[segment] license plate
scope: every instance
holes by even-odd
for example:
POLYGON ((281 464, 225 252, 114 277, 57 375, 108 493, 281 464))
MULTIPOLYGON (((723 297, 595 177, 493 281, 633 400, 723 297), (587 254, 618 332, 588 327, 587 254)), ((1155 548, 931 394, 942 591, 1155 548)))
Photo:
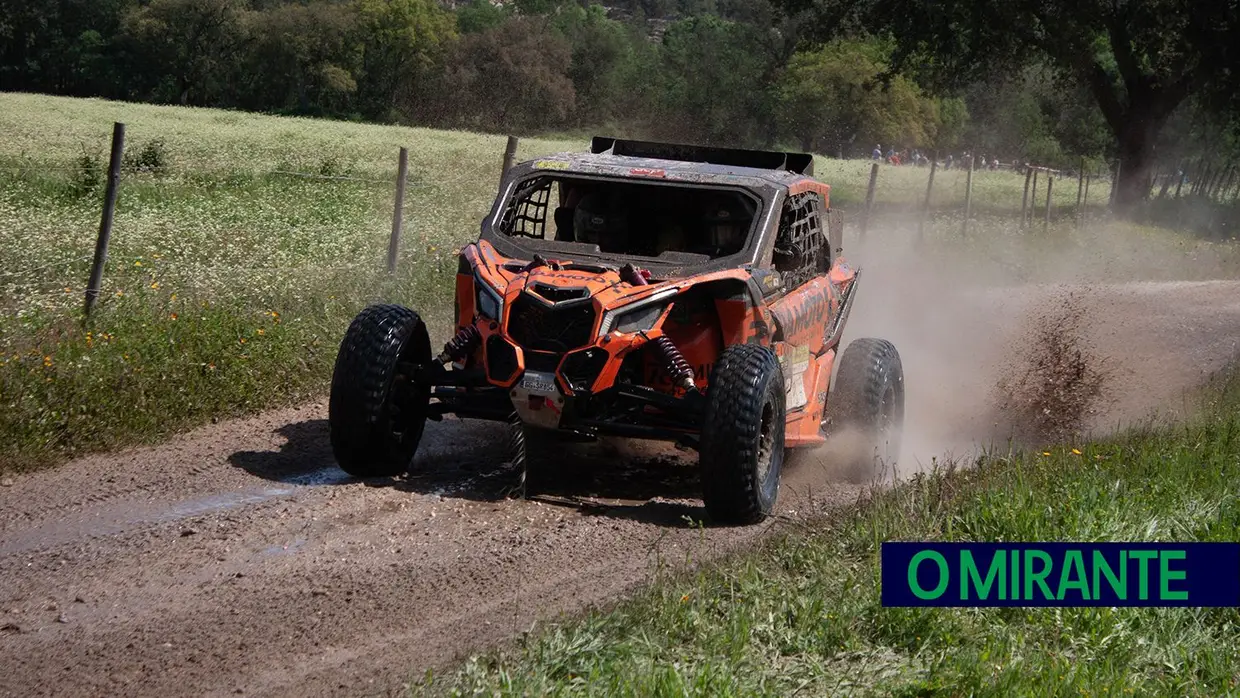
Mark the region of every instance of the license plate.
POLYGON ((557 392, 554 378, 554 374, 534 372, 527 372, 523 378, 521 384, 522 388, 532 393, 547 394, 552 394, 557 392))

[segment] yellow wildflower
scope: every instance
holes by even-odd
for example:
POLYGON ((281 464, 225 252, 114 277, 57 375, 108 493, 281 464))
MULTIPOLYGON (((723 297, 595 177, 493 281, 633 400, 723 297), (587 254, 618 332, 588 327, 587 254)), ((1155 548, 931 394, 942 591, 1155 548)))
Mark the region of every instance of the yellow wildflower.
POLYGON ((169 316, 172 321, 176 321, 178 318, 178 314, 174 312, 169 316))
POLYGON ((1071 450, 1074 455, 1082 455, 1081 451, 1075 448, 1071 449, 1071 450))
POLYGON ((258 328, 256 332, 257 332, 258 335, 264 335, 265 332, 264 331, 262 328, 258 328))

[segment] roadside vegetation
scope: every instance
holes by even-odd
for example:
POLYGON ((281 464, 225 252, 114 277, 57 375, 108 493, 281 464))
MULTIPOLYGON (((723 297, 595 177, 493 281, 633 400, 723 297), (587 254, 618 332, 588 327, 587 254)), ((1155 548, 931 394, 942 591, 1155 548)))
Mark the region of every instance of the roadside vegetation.
POLYGON ((619 606, 562 624, 540 628, 507 650, 472 658, 456 672, 422 677, 413 693, 431 695, 817 696, 822 695, 1222 695, 1235 693, 1240 661, 1233 649, 1240 638, 1240 614, 1234 609, 906 609, 881 607, 879 558, 881 541, 1236 541, 1240 533, 1240 371, 1216 377, 1200 398, 1200 412, 1186 424, 1143 428, 1095 441, 1028 450, 992 450, 971 463, 945 463, 892 489, 876 489, 856 505, 821 520, 792 526, 763 546, 693 574, 672 574, 619 606))
MULTIPOLYGON (((351 317, 364 305, 383 298, 426 310, 432 327, 441 331, 450 321, 456 247, 475 233, 497 187, 503 138, 458 133, 38 96, 0 94, 0 124, 9 136, 0 143, 0 356, 0 471, 52 463, 69 455, 153 440, 208 420, 316 398, 325 390, 340 338, 351 317), (128 124, 127 153, 102 295, 89 324, 81 323, 84 292, 100 216, 111 122, 128 124), (411 150, 406 226, 396 275, 383 269, 391 226, 397 149, 404 144, 411 150)), ((525 147, 541 153, 578 145, 534 140, 525 147)))

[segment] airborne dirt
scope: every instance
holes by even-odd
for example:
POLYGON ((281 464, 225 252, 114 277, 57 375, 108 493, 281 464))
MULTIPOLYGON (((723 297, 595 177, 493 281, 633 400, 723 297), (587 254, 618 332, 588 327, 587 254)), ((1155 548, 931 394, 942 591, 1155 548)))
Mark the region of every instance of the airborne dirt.
MULTIPOLYGON (((325 409, 321 403, 207 427, 159 447, 78 460, 54 470, 15 477, 0 493, 0 695, 345 695, 398 693, 424 671, 519 634, 548 619, 615 598, 660 574, 712 559, 768 534, 788 520, 854 501, 862 490, 809 463, 786 475, 779 518, 751 528, 701 528, 690 521, 703 518, 691 456, 628 442, 572 447, 533 477, 534 500, 503 500, 504 426, 451 419, 429 425, 414 479, 355 481, 336 470, 328 445, 325 409)), ((907 433, 899 470, 906 472, 1004 436, 995 431, 988 397, 996 379, 1012 369, 1012 345, 1036 333, 1026 324, 1065 293, 1054 286, 967 287, 911 263, 884 267, 876 261, 867 266, 845 340, 866 335, 887 336, 900 348, 907 377, 907 433)), ((1078 288, 1088 340, 1110 361, 1109 408, 1093 417, 1092 426, 1102 430, 1183 405, 1183 394, 1235 356, 1240 322, 1240 281, 1163 282, 1098 285, 1078 288)))

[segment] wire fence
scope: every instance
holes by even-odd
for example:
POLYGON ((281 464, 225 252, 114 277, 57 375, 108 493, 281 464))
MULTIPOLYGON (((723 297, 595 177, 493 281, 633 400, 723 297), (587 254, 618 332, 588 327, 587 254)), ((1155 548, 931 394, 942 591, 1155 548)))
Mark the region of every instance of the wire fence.
MULTIPOLYGON (((844 220, 865 235, 876 215, 895 210, 918 212, 919 237, 932 215, 947 213, 960 215, 961 234, 967 235, 972 218, 983 208, 992 214, 997 210, 1019 211, 1020 228, 1030 228, 1040 222, 1044 229, 1067 212, 1080 224, 1087 209, 1110 210, 1114 203, 1117 179, 1123 164, 1090 168, 1085 161, 1072 170, 1011 161, 979 163, 971 157, 948 164, 947 159, 919 158, 917 163, 871 162, 864 204, 841 210, 844 220), (986 173, 1002 173, 1009 178, 1003 186, 987 193, 981 207, 975 191, 975 175, 986 173), (890 177, 900 185, 894 196, 878 196, 890 177), (1104 200, 1096 185, 1105 183, 1109 191, 1104 200), (1012 188, 1012 181, 1023 175, 1023 187, 1012 188), (996 207, 995 197, 1010 197, 996 207), (913 174, 924 172, 924 180, 913 174)), ((426 201, 404 197, 407 191, 461 191, 463 187, 479 185, 477 175, 430 179, 416 172, 411 178, 406 169, 407 151, 402 147, 396 170, 389 177, 343 172, 311 172, 283 166, 259 175, 322 182, 347 182, 379 187, 393 197, 391 233, 387 248, 387 272, 395 273, 405 216, 426 201)), ((69 275, 80 275, 89 263, 91 279, 101 279, 112 221, 111 209, 105 205, 94 256, 86 253, 64 257, 33 268, 0 269, 0 289, 24 295, 85 292, 89 314, 91 296, 101 293, 100 283, 66 283, 69 275)), ((1215 163, 1204 159, 1156 169, 1149 181, 1149 198, 1162 199, 1198 196, 1220 201, 1234 201, 1240 194, 1240 170, 1234 163, 1215 163)), ((263 275, 331 274, 352 271, 377 271, 374 263, 311 265, 211 265, 188 259, 163 259, 163 265, 176 264, 180 269, 167 277, 191 281, 195 276, 238 280, 263 275)), ((69 181, 86 176, 100 177, 99 172, 84 173, 85 164, 48 163, 29 157, 25 162, 0 165, 0 172, 22 176, 54 174, 66 176, 69 181)), ((105 200, 114 199, 118 180, 145 172, 123 159, 124 124, 116 124, 113 153, 104 176, 107 189, 105 200)), ((112 281, 129 284, 152 278, 149 273, 112 272, 112 281)), ((510 137, 502 163, 501 177, 515 158, 517 139, 510 137)))

